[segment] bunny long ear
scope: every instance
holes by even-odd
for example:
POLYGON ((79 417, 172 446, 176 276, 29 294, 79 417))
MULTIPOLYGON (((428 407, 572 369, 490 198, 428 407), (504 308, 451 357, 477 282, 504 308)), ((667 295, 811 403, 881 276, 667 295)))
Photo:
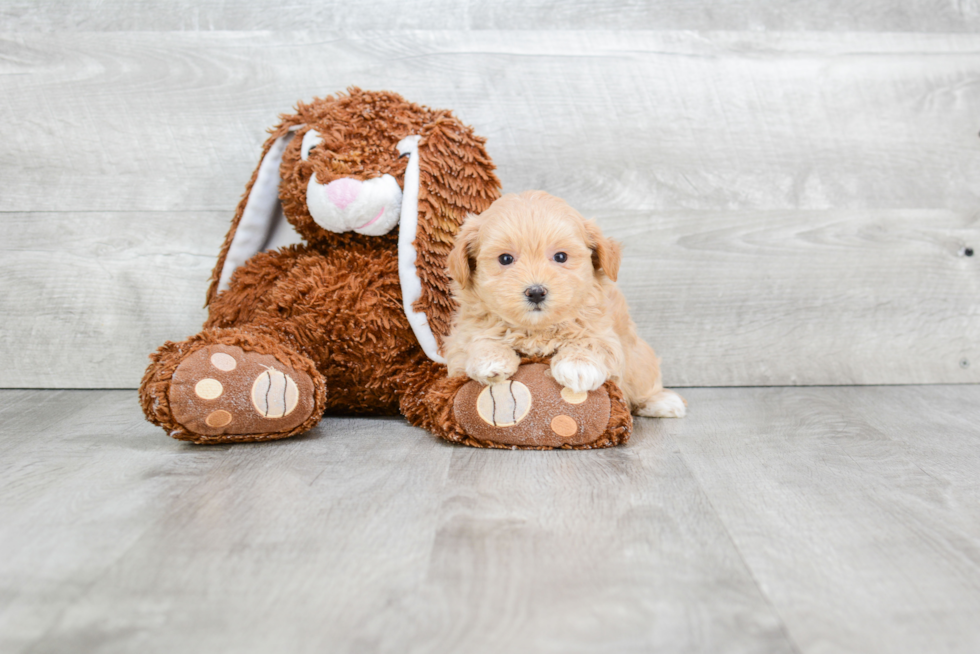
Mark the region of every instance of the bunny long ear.
POLYGON ((456 303, 452 298, 450 278, 447 271, 447 259, 461 226, 469 213, 480 214, 500 195, 500 182, 493 172, 495 168, 484 147, 485 139, 475 135, 470 127, 463 124, 448 112, 437 112, 434 120, 423 128, 418 145, 419 167, 419 183, 417 213, 417 230, 412 244, 416 252, 415 271, 421 286, 420 292, 412 300, 412 310, 426 316, 429 327, 440 347, 444 338, 449 334, 456 303))
POLYGON ((235 270, 255 254, 264 250, 301 241, 284 217, 279 197, 280 168, 284 152, 295 132, 302 125, 284 124, 277 128, 264 145, 262 158, 246 188, 226 237, 213 272, 205 306, 209 306, 218 293, 228 288, 231 277, 235 270))

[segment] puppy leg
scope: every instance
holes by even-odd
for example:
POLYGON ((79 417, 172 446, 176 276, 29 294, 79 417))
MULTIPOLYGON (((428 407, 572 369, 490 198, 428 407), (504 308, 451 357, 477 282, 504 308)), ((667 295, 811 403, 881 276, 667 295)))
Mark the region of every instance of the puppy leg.
POLYGON ((671 390, 664 389, 646 401, 644 405, 637 408, 636 415, 659 418, 683 418, 686 414, 686 401, 678 394, 671 390))
POLYGON ((631 405, 635 415, 662 418, 683 418, 686 414, 686 401, 675 392, 663 388, 658 358, 648 344, 637 337, 632 348, 632 355, 629 359, 622 382, 623 390, 631 405))
POLYGON ((505 381, 515 374, 520 364, 520 358, 512 348, 497 342, 485 340, 476 340, 471 343, 465 369, 467 376, 481 384, 488 385, 505 381))

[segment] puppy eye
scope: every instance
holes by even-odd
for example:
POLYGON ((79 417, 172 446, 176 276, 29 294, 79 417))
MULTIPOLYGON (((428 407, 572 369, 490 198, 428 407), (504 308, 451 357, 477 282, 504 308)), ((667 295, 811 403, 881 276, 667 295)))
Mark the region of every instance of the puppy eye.
POLYGON ((506 266, 512 264, 514 260, 513 256, 509 254, 501 254, 498 258, 499 264, 506 266))
POLYGON ((565 263, 567 260, 567 254, 563 252, 557 252, 553 258, 555 262, 561 263, 565 263))

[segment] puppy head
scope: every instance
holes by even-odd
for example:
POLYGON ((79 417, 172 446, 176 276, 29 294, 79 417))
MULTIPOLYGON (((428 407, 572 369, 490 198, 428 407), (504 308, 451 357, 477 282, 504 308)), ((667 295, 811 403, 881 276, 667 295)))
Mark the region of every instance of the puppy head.
POLYGON ((570 317, 595 294, 601 294, 603 277, 616 281, 621 256, 620 245, 604 237, 594 222, 585 219, 565 202, 542 191, 531 191, 517 195, 509 194, 498 199, 482 214, 468 217, 456 240, 448 261, 449 274, 456 283, 459 300, 464 304, 476 303, 511 324, 531 328, 548 326, 570 317))

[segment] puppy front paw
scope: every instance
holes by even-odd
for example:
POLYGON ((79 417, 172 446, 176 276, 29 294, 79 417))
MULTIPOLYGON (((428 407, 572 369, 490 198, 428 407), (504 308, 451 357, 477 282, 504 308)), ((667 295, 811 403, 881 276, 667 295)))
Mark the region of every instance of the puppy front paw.
POLYGON ((468 377, 484 385, 489 385, 507 380, 516 373, 520 364, 520 358, 513 351, 505 353, 504 352, 473 358, 467 362, 466 371, 468 377))
POLYGON ((561 385, 569 388, 575 393, 582 393, 598 389, 608 379, 605 371, 593 363, 572 358, 566 358, 551 362, 551 370, 553 378, 561 385))

